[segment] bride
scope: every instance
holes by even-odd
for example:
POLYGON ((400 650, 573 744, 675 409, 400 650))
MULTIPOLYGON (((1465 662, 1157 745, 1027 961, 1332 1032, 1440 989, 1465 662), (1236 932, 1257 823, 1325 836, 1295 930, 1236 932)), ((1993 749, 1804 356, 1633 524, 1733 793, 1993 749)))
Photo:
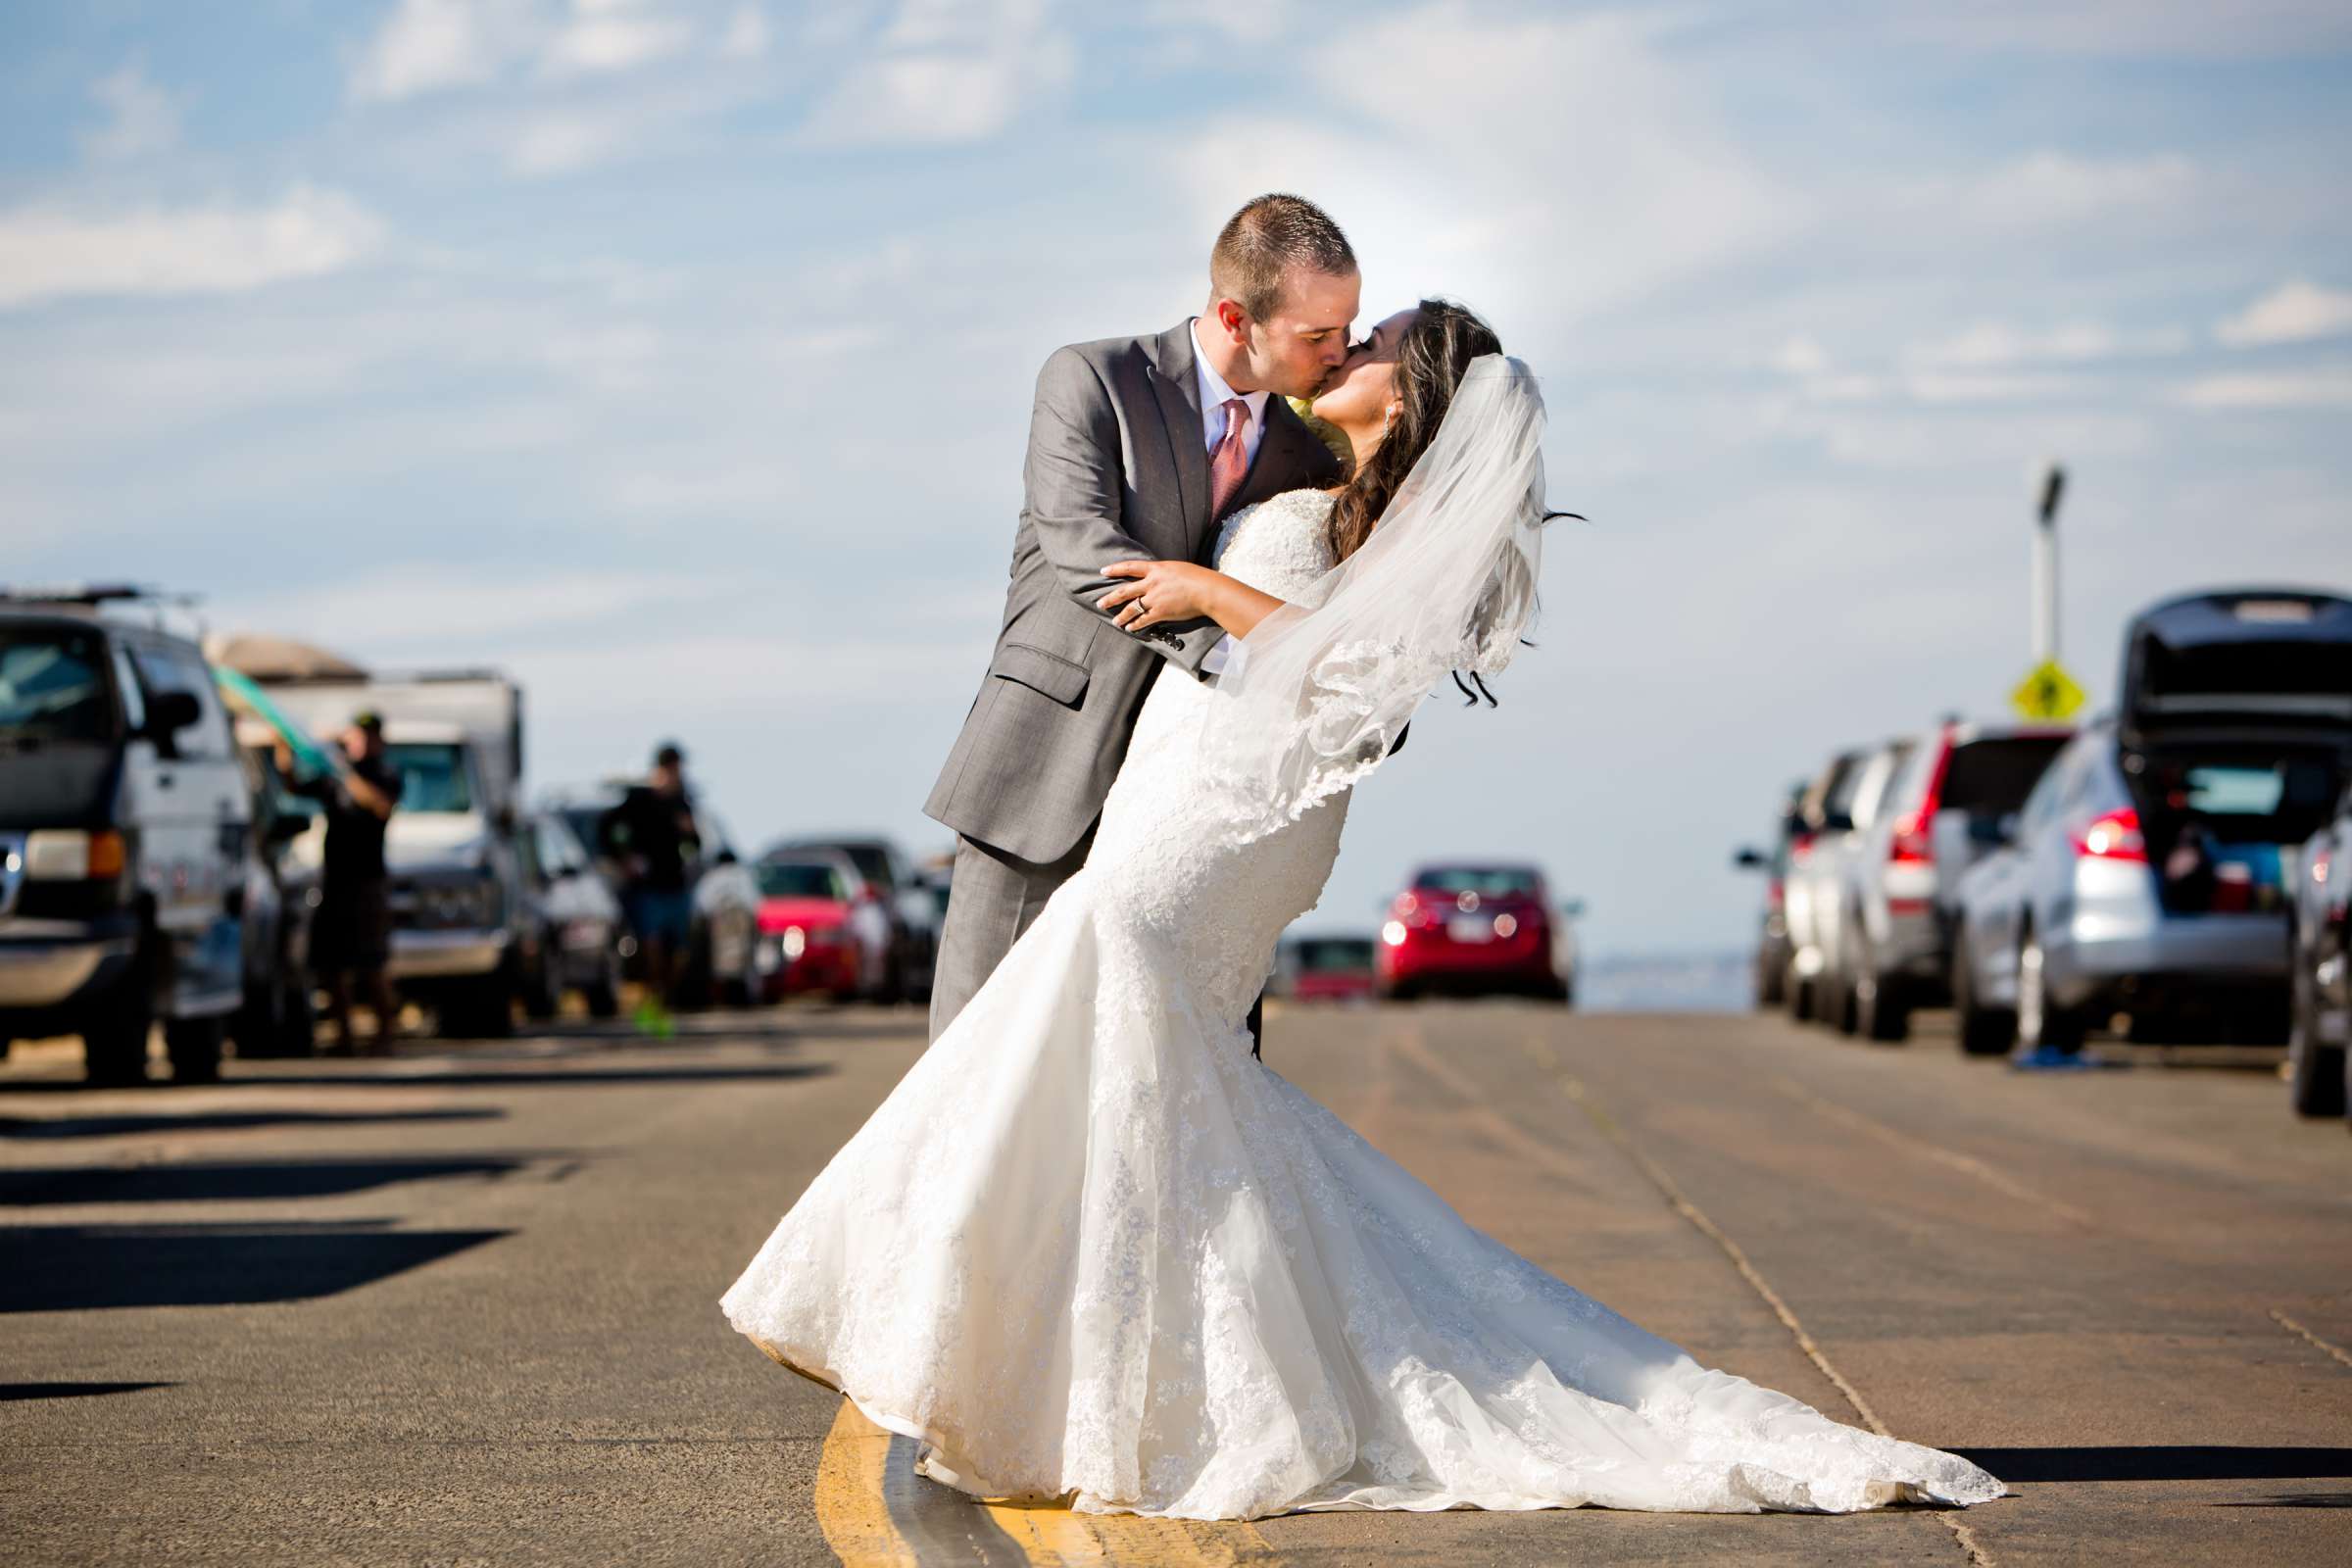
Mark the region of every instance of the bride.
POLYGON ((2001 1483, 1960 1457, 1838 1424, 1795 1399, 1708 1368, 1494 1242, 1251 1054, 1246 1020, 1286 925, 1316 903, 1336 857, 1351 786, 1385 758, 1415 706, 1449 669, 1491 673, 1507 662, 1533 611, 1543 502, 1541 400, 1531 373, 1465 309, 1435 299, 1382 322, 1316 406, 1355 446, 1355 476, 1335 492, 1290 491, 1229 519, 1212 570, 1182 563, 1140 563, 1108 597, 1128 626, 1210 614, 1239 650, 1218 684, 1155 682, 1082 869, 1060 889, 976 996, 788 1212, 721 1303, 733 1326, 778 1361, 844 1393, 877 1425, 924 1444, 923 1473, 975 1495, 1069 1498, 1077 1509, 1216 1520, 1305 1509, 1604 1506, 1653 1510, 1857 1510, 1904 1500, 1969 1504, 2002 1495, 2001 1483))

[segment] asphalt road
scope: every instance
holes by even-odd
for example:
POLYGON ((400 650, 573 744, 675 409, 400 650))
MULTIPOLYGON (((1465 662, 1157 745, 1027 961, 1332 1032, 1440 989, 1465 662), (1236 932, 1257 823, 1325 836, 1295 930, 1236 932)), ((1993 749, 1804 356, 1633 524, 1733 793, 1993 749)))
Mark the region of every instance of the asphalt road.
POLYGON ((1771 1018, 1582 1014, 1501 1004, 1275 1014, 1267 1056, 1505 1242, 1705 1359, 1904 1437, 1965 1451, 2012 1483, 2014 1496, 1962 1515, 1918 1509, 1861 1516, 1312 1515, 1235 1526, 1180 1526, 975 1505, 908 1475, 905 1447, 862 1428, 832 1395, 773 1368, 724 1327, 714 1300, 778 1214, 920 1049, 912 1012, 787 1010, 704 1018, 667 1046, 593 1028, 490 1045, 409 1044, 393 1061, 234 1064, 220 1088, 91 1093, 76 1087, 67 1047, 24 1047, 0 1077, 0 1542, 23 1563, 1294 1562, 1304 1564, 2290 1562, 2352 1561, 2352 1144, 2341 1124, 2295 1122, 2275 1073, 2181 1066, 2034 1075, 1962 1057, 1935 1032, 1897 1050, 1840 1041, 1771 1018))

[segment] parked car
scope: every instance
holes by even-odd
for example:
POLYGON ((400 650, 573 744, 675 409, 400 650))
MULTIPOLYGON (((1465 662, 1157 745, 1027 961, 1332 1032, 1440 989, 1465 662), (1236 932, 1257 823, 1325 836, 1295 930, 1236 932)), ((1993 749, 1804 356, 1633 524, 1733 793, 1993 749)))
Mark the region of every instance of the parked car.
POLYGON ((154 620, 133 621, 113 610, 141 597, 130 589, 93 588, 0 595, 0 1042, 67 1033, 81 1036, 86 1077, 94 1084, 133 1084, 145 1080, 151 1025, 161 1020, 174 1082, 203 1082, 218 1077, 227 1020, 244 1000, 244 905, 252 845, 254 799, 209 667, 196 644, 154 620))
POLYGON ((1541 870, 1525 864, 1445 863, 1421 867, 1392 902, 1381 934, 1377 965, 1378 988, 1383 998, 1403 1001, 1436 991, 1463 994, 1513 993, 1569 1003, 1574 989, 1574 941, 1563 927, 1576 906, 1554 906, 1541 870))
POLYGON ((1886 812, 1890 787, 1917 745, 1915 736, 1891 739, 1862 753, 1859 760, 1843 773, 1827 803, 1808 854, 1789 879, 1802 893, 1810 924, 1811 960, 1799 966, 1811 974, 1815 992, 1811 1015, 1846 1034, 1857 1032, 1861 1018, 1852 911, 1845 896, 1851 863, 1863 853, 1871 829, 1886 812))
POLYGON ((1786 905, 1786 880, 1789 870, 1791 846, 1802 829, 1801 808, 1808 787, 1805 780, 1792 785, 1780 810, 1770 850, 1744 847, 1735 854, 1736 866, 1767 873, 1763 913, 1754 959, 1753 992, 1758 1007, 1778 1006, 1785 1004, 1791 966, 1792 948, 1786 905))
POLYGON ((880 894, 847 854, 829 849, 781 850, 763 858, 754 869, 761 893, 756 959, 760 996, 771 1002, 796 994, 822 992, 844 1001, 881 998, 892 960, 892 923, 880 894))
POLYGON ((289 792, 274 763, 277 732, 257 718, 239 715, 233 722, 240 762, 253 802, 255 827, 247 856, 243 916, 243 1001, 227 1026, 239 1058, 307 1057, 316 1052, 316 1013, 309 963, 309 930, 319 894, 318 872, 292 850, 292 841, 308 830, 314 804, 289 792))
POLYGON ((2019 809, 2035 782, 2072 734, 2071 728, 1948 722, 1911 749, 1839 858, 1838 967, 1854 1032, 1889 1043, 1907 1038, 1911 1009, 1947 1000, 1951 942, 1960 874, 1999 843, 2001 822, 2019 809))
POLYGON ((2299 1115, 2339 1115, 2352 1107, 2352 787, 2338 800, 2332 818, 2306 843, 2296 868, 2290 900, 2290 1019, 2288 1070, 2291 1102, 2299 1115))
POLYGON ((943 901, 928 888, 914 864, 894 841, 879 837, 804 837, 778 841, 766 854, 807 850, 832 850, 850 857, 866 885, 878 893, 891 924, 891 942, 886 974, 878 989, 882 999, 927 1002, 932 988, 944 915, 943 901))
POLYGON ((2072 1051, 2094 1024, 2129 1013, 2132 1039, 2198 1037, 2273 1043, 2287 1035, 2289 925, 2284 865, 2325 821, 2344 787, 2352 745, 2352 600, 2295 590, 2249 590, 2185 596, 2151 607, 2130 626, 2116 714, 2085 726, 2053 762, 2025 803, 2011 843, 1963 878, 1953 979, 1965 1050, 2001 1051, 2010 1018, 2018 1046, 2072 1051))
MULTIPOLYGON (((383 717, 387 763, 402 777, 402 793, 385 834, 391 930, 389 976, 402 994, 431 1010, 439 1033, 470 1039, 511 1034, 514 1005, 521 1000, 524 902, 519 849, 522 693, 515 683, 494 670, 459 669, 388 674, 306 674, 256 664, 245 670, 281 710, 318 735, 342 730, 361 710, 373 710, 383 717)), ((323 856, 323 825, 299 842, 314 865, 323 856)))
POLYGON ((1814 907, 1817 879, 1809 875, 1817 853, 1827 856, 1827 840, 1851 829, 1843 808, 1866 754, 1848 750, 1834 755, 1800 793, 1788 830, 1787 864, 1781 874, 1784 924, 1787 930, 1788 970, 1781 992, 1792 1017, 1801 1021, 1814 1017, 1822 1007, 1822 947, 1818 939, 1814 907))
MULTIPOLYGON (((695 873, 687 956, 674 1004, 701 1006, 714 1001, 743 1005, 752 1000, 760 984, 754 965, 760 899, 756 878, 736 854, 721 817, 696 794, 694 815, 703 852, 695 873)), ((605 815, 621 801, 630 781, 615 780, 595 786, 548 791, 542 797, 542 808, 560 814, 581 844, 590 850, 597 869, 616 896, 623 881, 605 841, 605 815)), ((639 948, 635 932, 625 932, 621 944, 625 969, 634 974, 639 948)))
POLYGON ((542 1020, 557 1015, 564 993, 578 992, 591 1017, 610 1018, 618 1013, 622 958, 620 948, 623 921, 620 904, 561 813, 540 810, 525 818, 516 841, 521 859, 525 916, 521 938, 522 999, 526 1014, 542 1020))
POLYGON ((1313 935, 1285 938, 1278 951, 1276 971, 1268 991, 1275 996, 1301 1003, 1368 1003, 1377 996, 1377 941, 1371 936, 1313 935))

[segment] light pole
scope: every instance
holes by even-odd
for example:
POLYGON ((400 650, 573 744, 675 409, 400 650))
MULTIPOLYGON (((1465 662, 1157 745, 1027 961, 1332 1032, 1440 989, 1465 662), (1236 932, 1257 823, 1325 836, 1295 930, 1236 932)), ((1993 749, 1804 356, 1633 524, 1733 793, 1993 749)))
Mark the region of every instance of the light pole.
POLYGON ((2055 521, 2065 485, 2065 470, 2054 461, 2047 465, 2040 485, 2037 525, 2034 530, 2032 564, 2034 661, 2036 669, 2057 661, 2059 654, 2058 621, 2058 562, 2055 521))

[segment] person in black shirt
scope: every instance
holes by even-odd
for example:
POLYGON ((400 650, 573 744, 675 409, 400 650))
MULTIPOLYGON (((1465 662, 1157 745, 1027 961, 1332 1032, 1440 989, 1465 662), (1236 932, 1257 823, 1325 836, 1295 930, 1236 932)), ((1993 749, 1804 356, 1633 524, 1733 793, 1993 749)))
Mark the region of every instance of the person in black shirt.
POLYGON ((682 771, 682 752, 672 743, 659 748, 647 782, 632 786, 600 822, 601 848, 623 868, 623 909, 644 953, 648 995, 638 1013, 640 1026, 660 1035, 668 1033, 667 1004, 690 935, 693 883, 702 848, 682 771))
MULTIPOLYGON (((355 1049, 350 1010, 353 976, 376 1017, 372 1048, 387 1051, 396 1029, 399 1007, 385 972, 391 950, 385 848, 386 825, 402 794, 402 778, 386 758, 380 716, 370 711, 360 714, 341 740, 349 761, 346 771, 288 786, 292 791, 321 801, 327 820, 319 906, 311 926, 311 965, 327 990, 335 1036, 334 1050, 347 1053, 355 1049)), ((278 760, 281 775, 291 778, 291 756, 281 743, 278 760)))

